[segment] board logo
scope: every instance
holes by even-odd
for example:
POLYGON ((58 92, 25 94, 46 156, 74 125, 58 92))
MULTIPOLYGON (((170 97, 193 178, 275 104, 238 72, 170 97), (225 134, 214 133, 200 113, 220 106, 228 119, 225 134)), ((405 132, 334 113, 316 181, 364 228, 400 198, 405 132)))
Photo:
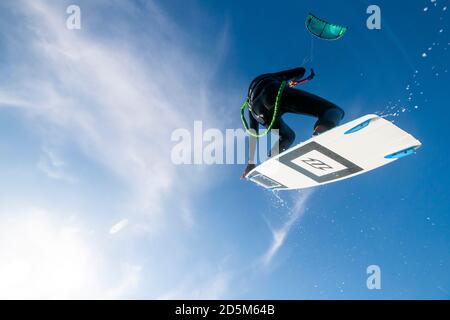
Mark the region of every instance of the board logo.
POLYGON ((309 159, 301 160, 301 161, 310 166, 316 169, 321 170, 331 170, 334 168, 320 160, 315 159, 311 158, 307 158, 309 159))
POLYGON ((313 141, 309 143, 280 156, 279 161, 280 163, 313 180, 318 183, 323 183, 343 178, 347 176, 355 174, 363 170, 362 168, 322 145, 313 141))

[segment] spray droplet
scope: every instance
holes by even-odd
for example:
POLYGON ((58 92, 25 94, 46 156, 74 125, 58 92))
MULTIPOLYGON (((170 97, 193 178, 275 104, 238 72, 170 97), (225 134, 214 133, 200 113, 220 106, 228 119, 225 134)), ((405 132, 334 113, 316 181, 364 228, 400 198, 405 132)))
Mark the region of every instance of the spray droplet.
POLYGON ((426 58, 427 56, 426 52, 425 54, 424 52, 422 55, 423 58, 426 58))

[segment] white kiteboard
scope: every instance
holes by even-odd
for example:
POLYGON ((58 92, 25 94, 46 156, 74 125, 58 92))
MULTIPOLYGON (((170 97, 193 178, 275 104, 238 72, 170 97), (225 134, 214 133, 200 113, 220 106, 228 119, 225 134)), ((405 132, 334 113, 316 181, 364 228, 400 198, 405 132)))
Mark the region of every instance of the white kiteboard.
POLYGON ((300 189, 313 187, 349 178, 388 164, 398 159, 412 154, 421 146, 421 142, 392 123, 374 114, 370 114, 349 122, 310 139, 264 162, 251 171, 247 176, 248 179, 267 189, 280 190, 300 189))

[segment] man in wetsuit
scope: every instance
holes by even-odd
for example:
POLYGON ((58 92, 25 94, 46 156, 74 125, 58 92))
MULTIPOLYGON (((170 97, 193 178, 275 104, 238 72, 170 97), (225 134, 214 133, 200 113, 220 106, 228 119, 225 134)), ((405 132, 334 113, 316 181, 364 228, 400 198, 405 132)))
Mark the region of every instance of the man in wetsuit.
MULTIPOLYGON (((315 75, 312 69, 309 78, 303 79, 305 73, 305 69, 301 67, 275 73, 262 74, 253 80, 249 88, 248 95, 248 101, 250 124, 249 128, 258 134, 259 123, 267 128, 272 120, 277 95, 283 80, 288 83, 281 96, 278 112, 272 129, 278 130, 279 135, 278 148, 272 149, 270 156, 275 155, 275 150, 282 152, 288 149, 293 143, 295 139, 295 133, 282 119, 283 114, 288 113, 292 113, 312 116, 318 119, 314 126, 313 135, 318 135, 337 126, 344 116, 344 112, 341 108, 330 102, 322 98, 302 90, 293 88, 301 83, 311 80, 315 75)), ((242 176, 243 179, 255 166, 254 160, 256 145, 256 138, 250 136, 249 153, 249 162, 242 176)))

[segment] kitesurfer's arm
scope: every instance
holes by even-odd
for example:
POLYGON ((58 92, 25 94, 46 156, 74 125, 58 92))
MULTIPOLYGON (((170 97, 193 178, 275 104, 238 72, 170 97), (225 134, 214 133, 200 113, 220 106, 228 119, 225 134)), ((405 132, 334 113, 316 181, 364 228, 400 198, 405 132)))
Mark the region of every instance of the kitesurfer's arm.
POLYGON ((280 78, 281 78, 282 81, 289 81, 294 79, 298 79, 302 78, 305 74, 306 70, 302 67, 298 67, 298 68, 291 69, 275 73, 273 74, 275 75, 280 78))
MULTIPOLYGON (((249 134, 249 160, 246 168, 240 179, 244 179, 248 173, 256 167, 255 162, 256 144, 257 140, 258 139, 249 134)), ((255 118, 252 115, 250 111, 249 112, 250 125, 249 128, 253 133, 258 134, 259 130, 259 125, 255 118)))
MULTIPOLYGON (((254 165, 255 161, 254 162, 255 157, 256 143, 257 139, 249 134, 249 163, 254 165)), ((253 116, 249 110, 250 128, 250 130, 255 134, 259 134, 259 125, 257 121, 253 116)))

